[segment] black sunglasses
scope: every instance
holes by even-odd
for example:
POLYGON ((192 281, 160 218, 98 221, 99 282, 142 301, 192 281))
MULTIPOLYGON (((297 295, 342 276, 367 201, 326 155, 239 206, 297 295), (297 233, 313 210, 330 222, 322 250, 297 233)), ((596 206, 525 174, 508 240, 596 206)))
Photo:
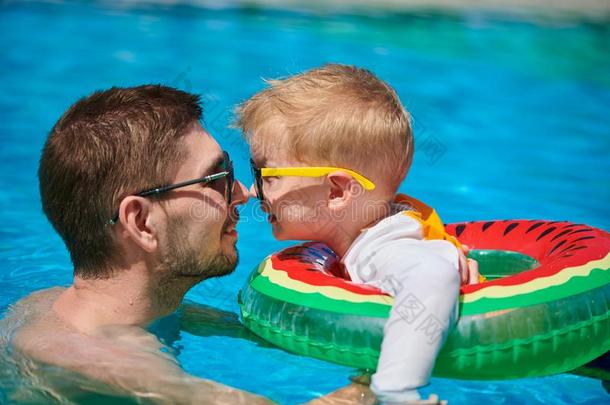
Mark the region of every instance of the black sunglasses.
MULTIPOLYGON (((223 151, 222 171, 223 171, 199 178, 186 181, 170 185, 168 185, 142 191, 131 195, 145 197, 156 195, 176 189, 199 183, 207 184, 226 177, 224 193, 227 205, 231 205, 235 178, 233 164, 228 153, 223 151)), ((119 216, 118 210, 108 223, 108 225, 113 225, 117 223, 119 216)))

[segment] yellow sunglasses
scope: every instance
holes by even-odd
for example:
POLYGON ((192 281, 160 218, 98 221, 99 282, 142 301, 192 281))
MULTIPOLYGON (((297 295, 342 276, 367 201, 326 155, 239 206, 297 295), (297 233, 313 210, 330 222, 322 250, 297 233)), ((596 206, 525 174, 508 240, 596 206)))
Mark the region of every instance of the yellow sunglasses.
POLYGON ((271 168, 258 168, 252 159, 250 159, 250 164, 254 180, 255 190, 259 199, 264 201, 262 190, 263 183, 262 178, 267 177, 298 176, 301 177, 321 177, 336 171, 343 171, 351 175, 365 190, 369 191, 375 189, 375 184, 364 176, 354 171, 348 169, 336 167, 293 167, 271 168))

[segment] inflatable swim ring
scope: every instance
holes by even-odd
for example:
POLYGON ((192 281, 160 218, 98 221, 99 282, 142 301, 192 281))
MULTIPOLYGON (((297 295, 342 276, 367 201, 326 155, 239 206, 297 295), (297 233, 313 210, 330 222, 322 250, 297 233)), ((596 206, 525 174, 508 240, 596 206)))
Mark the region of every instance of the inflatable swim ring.
MULTIPOLYGON (((442 377, 469 379, 505 379, 547 375, 574 370, 610 350, 610 233, 584 225, 566 222, 534 220, 507 220, 503 221, 473 222, 446 225, 446 230, 472 249, 471 256, 479 261, 480 270, 489 280, 483 284, 462 286, 460 298, 460 317, 456 326, 450 333, 438 357, 433 374, 442 377)), ((374 287, 355 284, 341 277, 342 269, 335 254, 323 244, 309 243, 281 251, 263 260, 253 272, 238 297, 245 327, 276 346, 292 352, 362 369, 375 370, 385 323, 394 299, 374 287)), ((418 318, 418 308, 405 308, 404 319, 417 330, 428 333, 424 320, 418 318)))

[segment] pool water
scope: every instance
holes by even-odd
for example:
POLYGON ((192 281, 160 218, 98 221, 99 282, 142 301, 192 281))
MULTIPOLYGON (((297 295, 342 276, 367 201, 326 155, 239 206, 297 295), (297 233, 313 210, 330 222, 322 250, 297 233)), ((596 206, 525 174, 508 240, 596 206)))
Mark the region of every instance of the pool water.
MULTIPOLYGON (((564 219, 610 230, 610 24, 566 19, 526 21, 468 10, 452 15, 435 12, 393 15, 378 12, 373 16, 280 11, 257 8, 208 8, 179 5, 121 5, 111 2, 25 3, 1 2, 0 11, 0 314, 9 304, 35 290, 71 282, 71 266, 65 248, 41 212, 36 174, 41 147, 50 128, 70 103, 96 89, 160 82, 204 95, 207 127, 234 158, 238 178, 248 183, 247 150, 236 131, 227 128, 233 106, 263 87, 262 77, 286 76, 328 62, 339 62, 367 67, 394 86, 413 116, 417 149, 412 171, 400 189, 434 205, 446 222, 480 219, 532 218, 564 219)), ((301 403, 346 384, 352 369, 293 355, 265 345, 244 331, 238 323, 236 296, 248 273, 265 255, 287 245, 273 240, 270 230, 252 200, 244 209, 239 227, 241 263, 233 275, 199 284, 186 297, 199 306, 185 309, 181 319, 174 315, 158 333, 172 344, 183 367, 190 373, 267 396, 283 404, 301 403)), ((436 393, 455 404, 482 403, 609 403, 610 397, 596 380, 570 375, 552 377, 499 382, 458 381, 434 378, 423 394, 436 393)), ((5 393, 12 382, 0 381, 0 403, 8 401, 5 393)))

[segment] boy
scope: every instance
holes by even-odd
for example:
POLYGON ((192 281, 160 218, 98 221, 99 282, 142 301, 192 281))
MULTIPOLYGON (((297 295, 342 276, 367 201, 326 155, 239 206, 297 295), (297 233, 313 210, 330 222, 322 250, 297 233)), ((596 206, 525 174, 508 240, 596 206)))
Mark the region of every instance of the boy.
MULTIPOLYGON (((250 146, 255 183, 253 190, 260 199, 277 239, 313 240, 325 243, 341 257, 348 278, 355 282, 373 285, 396 298, 386 326, 377 371, 372 378, 371 388, 382 403, 404 403, 421 399, 417 389, 427 383, 446 334, 456 319, 460 280, 460 243, 445 232, 442 224, 434 211, 418 201, 403 195, 395 195, 411 164, 413 153, 413 138, 408 116, 393 89, 366 70, 348 66, 331 64, 282 80, 269 81, 269 86, 238 107, 237 122, 250 146)), ((471 279, 476 278, 476 264, 471 279)))

